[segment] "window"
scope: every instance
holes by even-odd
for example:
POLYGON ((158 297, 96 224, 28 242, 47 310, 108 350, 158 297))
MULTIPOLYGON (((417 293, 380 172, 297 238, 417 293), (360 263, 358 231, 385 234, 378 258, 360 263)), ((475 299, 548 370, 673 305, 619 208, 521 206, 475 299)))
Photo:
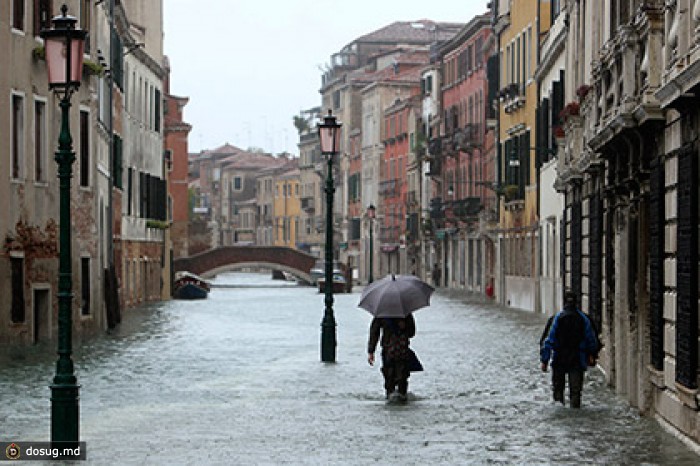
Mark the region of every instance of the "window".
POLYGON ((24 159, 24 100, 22 96, 17 94, 13 94, 11 100, 12 123, 11 144, 11 177, 18 180, 23 174, 22 167, 24 159))
POLYGON ((90 280, 90 258, 83 257, 81 260, 81 296, 82 300, 81 309, 81 313, 83 316, 90 315, 90 303, 91 299, 90 289, 91 285, 90 280))
POLYGON ((529 45, 527 52, 527 76, 530 77, 532 76, 532 53, 533 45, 532 32, 532 28, 531 25, 528 29, 527 38, 527 42, 529 45))
POLYGON ((123 83, 123 50, 120 36, 113 30, 113 40, 111 54, 111 67, 113 82, 118 86, 120 90, 124 90, 123 83))
POLYGON ((46 103, 43 101, 35 100, 34 123, 34 163, 35 181, 40 182, 46 182, 47 140, 46 113, 46 103))
POLYGON ((164 153, 164 157, 166 165, 168 171, 171 172, 173 168, 173 164, 172 151, 171 149, 165 149, 164 153))
POLYGON ((122 178, 123 166, 123 143, 122 138, 118 135, 114 134, 113 137, 113 183, 114 187, 119 189, 123 189, 123 182, 122 178))
POLYGON ((483 48, 484 48, 483 43, 483 38, 479 37, 476 41, 475 48, 475 62, 474 64, 477 69, 483 66, 484 57, 483 48))
POLYGON ((515 73, 515 78, 514 82, 521 83, 521 66, 520 68, 521 60, 521 37, 519 36, 516 41, 516 45, 515 52, 516 50, 515 73))
POLYGON ((12 7, 12 28, 19 31, 24 31, 25 0, 13 0, 12 7))
POLYGON ((154 118, 155 120, 154 129, 156 132, 160 132, 161 126, 161 94, 160 90, 156 89, 155 92, 155 97, 154 118))
POLYGON ((89 136, 90 132, 89 113, 85 111, 80 111, 80 143, 79 164, 80 186, 83 187, 89 186, 89 143, 90 139, 89 136))
POLYGON ((242 183, 243 185, 243 181, 241 177, 236 176, 233 180, 233 187, 235 191, 241 191, 243 188, 242 183))
MULTIPOLYGON (((80 11, 80 28, 85 31, 87 31, 85 42, 84 51, 86 54, 90 54, 90 41, 91 19, 91 15, 90 0, 81 0, 80 11)), ((44 0, 47 1, 51 0, 44 0)))
POLYGON ((128 177, 127 181, 128 185, 127 192, 127 215, 132 215, 133 192, 133 168, 129 166, 128 171, 128 177))
POLYGON ((51 25, 50 23, 52 8, 52 0, 34 0, 34 5, 33 32, 35 36, 39 36, 42 29, 50 29, 51 25))
POLYGON ((558 16, 561 10, 561 1, 559 0, 551 0, 550 6, 551 10, 551 16, 552 20, 558 16))
POLYGON ((25 322, 25 310, 24 287, 24 258, 20 257, 11 257, 11 270, 12 292, 12 297, 11 318, 13 323, 21 323, 25 322))
POLYGON ((336 90, 333 94, 333 108, 335 109, 339 109, 341 105, 341 97, 340 90, 336 90))

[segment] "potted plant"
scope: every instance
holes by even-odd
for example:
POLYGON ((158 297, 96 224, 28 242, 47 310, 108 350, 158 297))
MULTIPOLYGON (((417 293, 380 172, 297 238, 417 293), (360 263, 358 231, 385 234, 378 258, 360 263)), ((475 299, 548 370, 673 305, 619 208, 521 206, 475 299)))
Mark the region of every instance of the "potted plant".
POLYGON ((580 113, 580 106, 578 102, 574 101, 567 103, 560 113, 559 116, 562 122, 566 122, 570 117, 574 116, 578 116, 580 113))
POLYGON ((519 189, 518 185, 507 185, 504 189, 504 193, 506 202, 509 202, 517 199, 519 194, 519 189))
POLYGON ((104 68, 101 64, 88 60, 84 60, 83 65, 83 73, 89 76, 95 75, 96 76, 100 76, 104 73, 104 68))
POLYGON ((45 60, 45 47, 43 46, 37 46, 32 49, 32 55, 33 59, 38 60, 45 60))

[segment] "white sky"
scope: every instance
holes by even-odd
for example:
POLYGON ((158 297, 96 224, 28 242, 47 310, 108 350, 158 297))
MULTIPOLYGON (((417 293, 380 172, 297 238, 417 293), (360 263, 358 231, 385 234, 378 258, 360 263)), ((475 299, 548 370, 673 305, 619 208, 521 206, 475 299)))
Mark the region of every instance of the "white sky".
POLYGON ((215 148, 228 142, 244 149, 253 146, 275 153, 286 151, 297 155, 298 135, 291 118, 302 110, 320 105, 321 66, 329 63, 331 55, 358 37, 397 21, 429 20, 466 23, 475 16, 487 12, 485 0, 164 0, 165 52, 171 63, 171 94, 191 98, 184 112, 184 120, 193 125, 189 140, 189 152, 215 148))

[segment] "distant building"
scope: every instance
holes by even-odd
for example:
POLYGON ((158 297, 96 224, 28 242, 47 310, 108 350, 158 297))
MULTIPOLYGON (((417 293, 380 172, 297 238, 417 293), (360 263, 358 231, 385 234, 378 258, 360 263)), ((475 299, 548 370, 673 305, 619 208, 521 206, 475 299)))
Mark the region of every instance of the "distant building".
POLYGON ((322 100, 321 113, 325 114, 330 109, 342 124, 341 150, 335 167, 337 171, 334 175, 336 190, 334 205, 334 223, 337 229, 338 242, 334 242, 338 250, 333 254, 343 262, 357 262, 368 255, 350 247, 352 232, 360 218, 350 218, 349 201, 348 171, 351 165, 348 159, 349 139, 356 129, 360 129, 362 134, 362 186, 366 187, 359 202, 366 207, 372 203, 379 208, 378 215, 383 214, 378 204, 378 190, 379 170, 383 149, 381 143, 384 108, 396 97, 387 95, 385 99, 379 95, 391 92, 386 88, 365 88, 374 84, 373 73, 393 72, 393 61, 401 52, 422 51, 427 55, 431 45, 454 36, 462 25, 454 23, 439 23, 428 20, 411 22, 396 22, 355 39, 331 57, 331 68, 323 75, 321 88, 322 100))
POLYGON ((321 257, 325 240, 322 231, 324 216, 325 196, 323 192, 323 187, 325 180, 324 164, 321 155, 317 128, 315 124, 319 121, 320 107, 315 107, 304 112, 308 122, 308 128, 300 132, 300 140, 298 145, 299 153, 300 187, 301 192, 300 196, 301 208, 298 248, 318 257, 321 257))
POLYGON ((300 201, 300 171, 294 162, 288 166, 275 180, 273 219, 274 229, 274 245, 296 248, 299 240, 300 212, 301 214, 300 201))
POLYGON ((164 123, 165 141, 165 158, 168 180, 168 202, 173 259, 189 256, 188 235, 189 218, 188 145, 188 137, 192 126, 183 120, 183 111, 189 100, 189 98, 172 95, 170 91, 170 68, 166 61, 167 78, 164 85, 165 101, 164 123))

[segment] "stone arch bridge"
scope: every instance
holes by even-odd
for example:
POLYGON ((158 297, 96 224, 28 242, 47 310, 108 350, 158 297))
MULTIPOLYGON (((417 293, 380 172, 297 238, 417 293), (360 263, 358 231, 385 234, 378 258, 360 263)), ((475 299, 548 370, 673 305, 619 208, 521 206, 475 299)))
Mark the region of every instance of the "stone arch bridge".
POLYGON ((213 278, 217 274, 249 267, 258 267, 287 272, 306 282, 311 284, 310 270, 317 261, 316 257, 292 248, 276 246, 227 246, 208 250, 195 255, 174 260, 173 265, 174 272, 187 271, 206 278, 213 278))

